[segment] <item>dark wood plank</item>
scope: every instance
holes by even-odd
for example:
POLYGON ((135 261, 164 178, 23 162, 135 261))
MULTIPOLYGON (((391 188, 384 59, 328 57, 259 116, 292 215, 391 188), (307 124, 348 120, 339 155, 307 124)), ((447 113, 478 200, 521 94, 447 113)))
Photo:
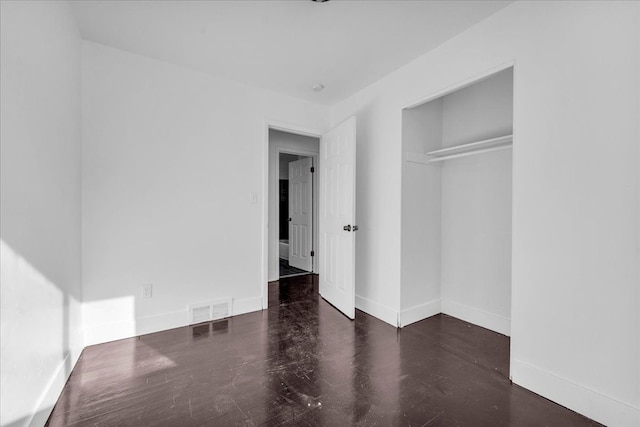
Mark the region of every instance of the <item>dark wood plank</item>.
POLYGON ((220 321, 166 331, 89 347, 85 349, 49 419, 49 426, 133 426, 258 425, 335 426, 339 425, 526 426, 550 425, 587 426, 599 424, 511 383, 508 379, 509 341, 507 337, 445 315, 438 315, 398 330, 362 312, 357 312, 356 321, 350 321, 318 296, 317 276, 301 276, 270 284, 270 308, 266 311, 247 314, 220 321))

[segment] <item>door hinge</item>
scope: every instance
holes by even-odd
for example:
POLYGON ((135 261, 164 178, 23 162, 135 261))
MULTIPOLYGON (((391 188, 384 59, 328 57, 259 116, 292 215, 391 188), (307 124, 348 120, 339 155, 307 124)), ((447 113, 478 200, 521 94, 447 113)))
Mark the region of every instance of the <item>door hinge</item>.
POLYGON ((310 257, 314 257, 315 255, 315 251, 312 250, 310 255, 312 256, 310 257))
POLYGON ((315 168, 312 166, 310 169, 311 173, 314 173, 315 172, 315 168))

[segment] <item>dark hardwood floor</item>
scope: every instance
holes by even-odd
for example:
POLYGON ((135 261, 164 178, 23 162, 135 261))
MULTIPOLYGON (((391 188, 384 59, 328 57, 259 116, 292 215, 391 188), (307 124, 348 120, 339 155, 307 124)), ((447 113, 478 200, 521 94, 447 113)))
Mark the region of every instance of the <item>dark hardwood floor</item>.
POLYGON ((233 317, 226 320, 166 331, 89 347, 84 350, 49 420, 48 425, 153 426, 231 425, 360 426, 589 426, 597 423, 510 383, 508 379, 509 338, 445 315, 438 315, 398 330, 358 310, 355 321, 350 321, 322 299, 317 292, 317 276, 301 276, 269 284, 270 310, 233 317))

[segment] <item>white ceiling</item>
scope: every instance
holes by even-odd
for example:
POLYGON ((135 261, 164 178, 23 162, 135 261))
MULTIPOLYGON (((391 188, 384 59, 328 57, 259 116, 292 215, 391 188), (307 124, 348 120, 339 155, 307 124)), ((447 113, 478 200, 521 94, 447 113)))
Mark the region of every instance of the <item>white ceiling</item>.
POLYGON ((102 1, 71 2, 83 38, 88 40, 215 75, 321 104, 331 105, 369 85, 508 5, 509 1, 357 1, 333 0, 322 4, 307 0, 269 1, 102 1), (310 87, 319 81, 326 86, 323 92, 314 92, 310 87))

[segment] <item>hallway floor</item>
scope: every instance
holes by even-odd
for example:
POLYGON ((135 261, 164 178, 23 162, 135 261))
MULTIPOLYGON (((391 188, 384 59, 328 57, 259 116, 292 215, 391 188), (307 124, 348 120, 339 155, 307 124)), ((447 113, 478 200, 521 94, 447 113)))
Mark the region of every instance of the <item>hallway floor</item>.
POLYGON ((358 310, 355 322, 347 319, 318 295, 317 276, 306 275, 269 284, 269 309, 222 320, 89 347, 84 350, 49 420, 51 426, 87 425, 120 426, 264 425, 327 426, 406 426, 588 426, 599 424, 509 382, 508 378, 509 338, 445 315, 438 315, 399 330, 358 310))
POLYGON ((279 257, 279 275, 281 279, 284 278, 293 276, 298 275, 311 274, 307 271, 294 267, 290 265, 288 260, 279 257))

